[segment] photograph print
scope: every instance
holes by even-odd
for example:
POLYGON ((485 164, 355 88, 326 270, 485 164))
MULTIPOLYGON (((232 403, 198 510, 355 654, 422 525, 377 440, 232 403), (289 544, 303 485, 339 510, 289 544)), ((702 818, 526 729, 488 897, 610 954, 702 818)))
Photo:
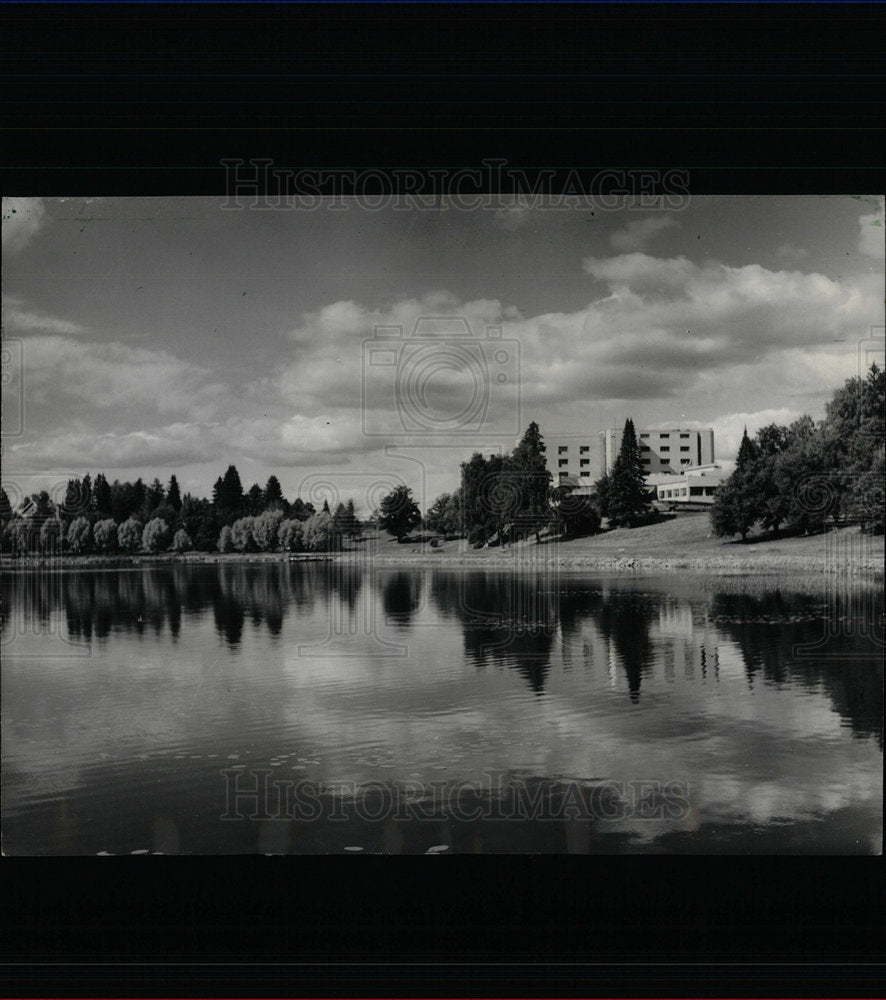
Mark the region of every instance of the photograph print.
POLYGON ((654 196, 643 177, 581 178, 564 194, 509 178, 509 194, 448 184, 443 172, 386 189, 373 174, 339 192, 333 175, 319 196, 298 177, 240 161, 229 163, 217 197, 4 197, 0 550, 1 835, 4 855, 613 854, 883 854, 884 196, 694 196, 688 171, 657 177, 654 196))

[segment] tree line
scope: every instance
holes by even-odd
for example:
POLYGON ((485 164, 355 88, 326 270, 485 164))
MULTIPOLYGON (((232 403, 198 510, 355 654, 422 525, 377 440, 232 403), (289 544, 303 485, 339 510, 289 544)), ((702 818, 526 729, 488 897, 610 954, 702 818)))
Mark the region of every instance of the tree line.
POLYGON ((886 439, 886 376, 874 363, 865 376, 848 379, 827 404, 825 418, 817 423, 806 414, 788 426, 772 424, 760 429, 752 440, 745 429, 732 475, 719 488, 711 513, 713 531, 720 537, 747 536, 756 524, 764 531, 819 532, 830 522, 848 521, 861 524, 864 530, 883 533, 886 508, 884 454, 886 439))
POLYGON ((277 477, 270 476, 264 488, 256 484, 245 492, 235 465, 214 483, 212 500, 182 493, 174 474, 166 487, 156 478, 148 485, 140 478, 133 482, 108 481, 104 474, 68 480, 63 500, 57 503, 46 490, 30 495, 13 511, 8 495, 0 488, 0 542, 3 552, 11 554, 47 553, 184 552, 194 549, 202 551, 324 551, 340 547, 344 539, 361 537, 362 529, 353 500, 338 504, 333 512, 326 501, 320 511, 298 498, 287 502, 277 477))

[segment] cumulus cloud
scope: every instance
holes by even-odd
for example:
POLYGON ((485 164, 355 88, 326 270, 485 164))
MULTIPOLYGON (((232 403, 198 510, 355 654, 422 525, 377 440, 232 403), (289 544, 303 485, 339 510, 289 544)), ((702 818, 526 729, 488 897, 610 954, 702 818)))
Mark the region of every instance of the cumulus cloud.
POLYGON ((339 420, 334 430, 330 421, 325 433, 319 433, 317 425, 325 423, 323 418, 295 418, 287 423, 269 418, 257 419, 232 416, 223 422, 178 422, 156 427, 131 431, 99 432, 84 426, 47 432, 41 438, 10 445, 10 460, 16 469, 44 469, 71 465, 72 461, 86 469, 150 469, 158 467, 178 467, 212 461, 258 461, 280 468, 339 465, 348 461, 348 449, 357 450, 364 442, 360 436, 358 421, 346 427, 339 420))
POLYGON ((3 297, 3 322, 7 333, 20 334, 37 332, 47 334, 75 335, 83 332, 83 326, 69 320, 29 309, 20 299, 13 297, 3 297))
POLYGON ((615 249, 624 253, 642 249, 658 235, 666 230, 677 226, 677 221, 671 216, 656 216, 634 221, 615 231, 610 238, 610 242, 615 249))
POLYGON ((24 344, 24 367, 29 403, 38 405, 65 399, 84 407, 104 410, 116 407, 148 406, 162 412, 183 412, 204 420, 229 393, 225 386, 211 381, 208 369, 179 359, 166 351, 146 349, 112 342, 104 344, 77 341, 58 335, 28 337, 24 344))
POLYGON ((44 224, 46 212, 42 199, 34 198, 4 197, 2 201, 2 248, 4 253, 9 254, 18 253, 28 245, 44 224))
MULTIPOLYGON (((368 386, 389 379, 389 406, 395 407, 394 381, 403 371, 402 359, 415 349, 420 317, 462 317, 475 341, 487 341, 489 329, 500 329, 503 344, 509 344, 525 412, 572 403, 669 399, 688 392, 702 380, 740 366, 769 365, 789 351, 814 354, 839 340, 854 341, 879 313, 875 290, 811 273, 769 270, 756 264, 733 268, 717 262, 697 264, 684 257, 658 259, 640 252, 605 258, 589 258, 583 263, 588 274, 605 286, 605 293, 580 311, 524 317, 495 299, 463 302, 443 291, 374 308, 347 299, 306 315, 292 332, 293 354, 274 381, 282 399, 300 413, 335 408, 356 413, 369 398, 368 386), (391 354, 401 366, 373 368, 366 343, 392 339, 391 354)), ((466 374, 441 368, 426 390, 429 401, 455 399, 466 374)), ((494 365, 487 365, 483 375, 495 418, 497 403, 506 406, 507 392, 496 383, 494 365)), ((444 340, 453 338, 443 323, 435 330, 444 340)), ((829 384, 837 384, 832 365, 829 384)))

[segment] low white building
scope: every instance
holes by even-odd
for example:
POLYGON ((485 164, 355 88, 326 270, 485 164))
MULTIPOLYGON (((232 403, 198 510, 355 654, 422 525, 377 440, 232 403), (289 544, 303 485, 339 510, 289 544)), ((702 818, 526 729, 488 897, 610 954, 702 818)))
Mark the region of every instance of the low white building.
POLYGON ((648 487, 655 490, 655 498, 658 502, 668 504, 713 504, 718 487, 730 476, 718 464, 705 465, 685 468, 680 474, 659 473, 648 476, 645 481, 648 487))

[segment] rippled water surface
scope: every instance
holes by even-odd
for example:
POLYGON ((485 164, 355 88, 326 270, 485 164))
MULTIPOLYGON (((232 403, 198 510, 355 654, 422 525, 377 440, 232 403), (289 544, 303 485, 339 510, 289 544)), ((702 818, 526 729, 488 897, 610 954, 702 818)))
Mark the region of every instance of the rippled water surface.
POLYGON ((2 837, 6 854, 373 852, 643 852, 880 853, 882 849, 883 590, 869 584, 702 577, 374 569, 315 563, 170 566, 127 570, 9 573, 2 577, 2 837))

